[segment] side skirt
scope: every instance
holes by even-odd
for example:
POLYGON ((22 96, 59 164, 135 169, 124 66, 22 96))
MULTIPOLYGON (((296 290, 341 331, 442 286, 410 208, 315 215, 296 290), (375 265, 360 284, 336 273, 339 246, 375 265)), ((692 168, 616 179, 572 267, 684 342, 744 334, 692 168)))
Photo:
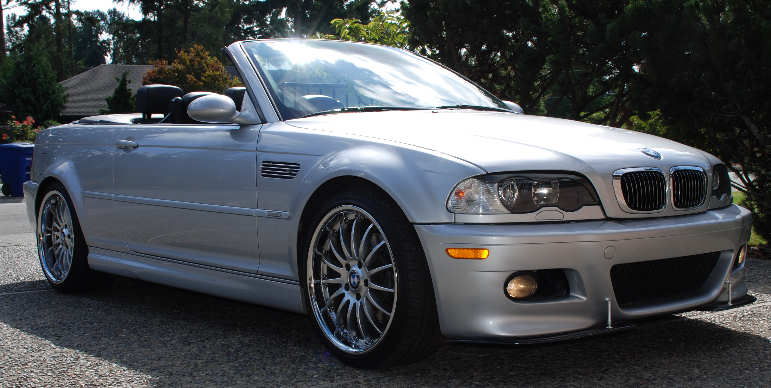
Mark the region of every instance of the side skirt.
POLYGON ((88 264, 92 270, 99 271, 212 295, 304 314, 300 287, 298 282, 206 266, 153 256, 130 254, 89 246, 88 264))

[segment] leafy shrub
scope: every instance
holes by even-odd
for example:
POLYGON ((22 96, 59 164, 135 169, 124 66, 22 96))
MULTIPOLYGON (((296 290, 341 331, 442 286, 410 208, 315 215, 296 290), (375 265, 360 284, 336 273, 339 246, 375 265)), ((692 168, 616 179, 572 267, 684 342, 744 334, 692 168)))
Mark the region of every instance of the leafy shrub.
POLYGON ((228 74, 223 65, 216 57, 211 56, 203 46, 195 44, 188 50, 178 50, 176 59, 170 64, 165 60, 160 60, 151 62, 154 66, 143 78, 143 84, 152 84, 156 83, 176 85, 180 87, 186 92, 200 91, 221 92, 230 87, 236 86, 240 83, 228 74))
POLYGON ((33 117, 27 116, 25 120, 20 122, 13 115, 5 128, 0 129, 0 144, 22 141, 27 141, 34 142, 35 139, 38 132, 46 128, 45 126, 35 126, 35 121, 33 117))

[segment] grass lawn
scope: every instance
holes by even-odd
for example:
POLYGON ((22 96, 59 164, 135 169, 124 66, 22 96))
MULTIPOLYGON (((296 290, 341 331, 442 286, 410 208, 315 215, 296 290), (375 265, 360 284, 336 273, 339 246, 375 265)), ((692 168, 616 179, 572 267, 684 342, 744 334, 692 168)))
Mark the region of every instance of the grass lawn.
MULTIPOLYGON (((748 245, 754 246, 763 245, 767 244, 767 241, 757 234, 753 228, 752 234, 748 245)), ((745 194, 741 192, 733 191, 733 202, 736 204, 740 204, 744 200, 745 194)))

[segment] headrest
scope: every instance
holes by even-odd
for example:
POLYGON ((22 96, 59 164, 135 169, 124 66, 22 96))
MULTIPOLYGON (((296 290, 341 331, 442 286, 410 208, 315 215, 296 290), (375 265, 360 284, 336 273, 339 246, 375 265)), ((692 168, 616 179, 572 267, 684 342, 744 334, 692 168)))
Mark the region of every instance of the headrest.
POLYGON ((190 92, 181 97, 174 97, 168 105, 170 116, 166 122, 181 124, 194 124, 199 122, 190 118, 187 113, 187 107, 192 101, 200 97, 211 94, 210 92, 190 92))
POLYGON ((151 85, 144 85, 137 90, 135 101, 137 110, 144 115, 148 116, 154 113, 159 113, 164 114, 168 113, 169 103, 172 98, 180 96, 184 94, 181 88, 171 85, 153 84, 151 85))
POLYGON ((230 97, 234 102, 236 106, 237 110, 241 110, 243 99, 246 92, 246 87, 232 87, 224 91, 224 95, 230 97))

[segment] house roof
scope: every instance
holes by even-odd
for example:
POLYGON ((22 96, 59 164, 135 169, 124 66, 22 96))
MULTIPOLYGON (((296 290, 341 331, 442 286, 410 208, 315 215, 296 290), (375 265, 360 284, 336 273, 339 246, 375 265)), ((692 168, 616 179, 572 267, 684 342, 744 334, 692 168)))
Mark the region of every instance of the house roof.
POLYGON ((101 110, 107 109, 106 98, 112 95, 122 74, 126 71, 129 82, 128 86, 133 95, 142 84, 142 79, 145 73, 154 67, 149 65, 103 64, 76 75, 59 83, 64 89, 67 98, 61 116, 87 116, 99 114, 101 110))

